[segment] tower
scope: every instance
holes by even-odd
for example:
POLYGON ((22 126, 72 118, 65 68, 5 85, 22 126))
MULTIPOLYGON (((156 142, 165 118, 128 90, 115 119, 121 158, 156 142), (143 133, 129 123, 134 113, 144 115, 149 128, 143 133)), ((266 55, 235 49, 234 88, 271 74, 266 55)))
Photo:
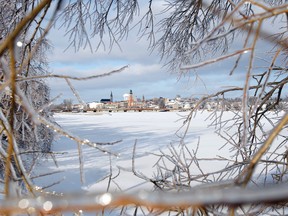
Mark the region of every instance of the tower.
POLYGON ((113 102, 113 94, 111 90, 110 97, 110 102, 113 102))
POLYGON ((128 103, 128 107, 132 107, 134 103, 133 100, 133 93, 131 89, 129 93, 128 103))

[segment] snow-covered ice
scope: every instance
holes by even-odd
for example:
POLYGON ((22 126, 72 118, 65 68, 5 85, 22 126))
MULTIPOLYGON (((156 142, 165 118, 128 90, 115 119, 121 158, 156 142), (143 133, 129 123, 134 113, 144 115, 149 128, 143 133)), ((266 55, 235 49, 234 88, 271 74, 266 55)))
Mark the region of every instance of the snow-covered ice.
MULTIPOLYGON (((101 113, 61 113, 55 114, 55 120, 64 130, 84 140, 86 139, 92 142, 112 142, 120 140, 122 141, 113 145, 101 146, 109 151, 117 153, 118 157, 106 154, 94 148, 85 145, 81 145, 84 164, 84 177, 85 181, 81 183, 78 147, 76 142, 62 135, 54 142, 52 150, 56 153, 54 160, 51 158, 44 159, 33 174, 38 175, 55 173, 34 179, 36 185, 52 192, 70 194, 81 192, 88 193, 97 193, 106 192, 108 183, 108 178, 102 179, 112 172, 112 177, 118 176, 109 183, 109 192, 119 191, 124 192, 142 191, 142 189, 152 189, 153 184, 133 175, 131 171, 132 167, 133 146, 137 142, 135 158, 135 170, 142 173, 150 179, 154 178, 157 171, 154 165, 160 157, 155 156, 162 152, 166 155, 170 154, 169 149, 172 146, 179 150, 183 141, 187 147, 194 154, 197 150, 197 163, 201 164, 198 168, 195 164, 190 168, 189 176, 196 176, 223 169, 226 165, 233 165, 236 159, 233 158, 232 145, 222 146, 226 142, 215 132, 215 128, 211 125, 212 121, 211 114, 218 115, 222 113, 204 111, 194 116, 184 140, 181 139, 186 128, 180 129, 184 121, 189 112, 123 112, 101 113), (220 157, 228 159, 222 161, 220 157)), ((256 182, 260 187, 263 182, 266 184, 273 184, 272 174, 269 169, 265 175, 261 173, 261 165, 260 170, 256 171, 256 182), (261 179, 265 176, 265 180, 261 179)), ((233 119, 235 113, 225 111, 222 120, 227 119, 233 119)), ((217 181, 217 175, 207 180, 204 175, 200 183, 217 181)), ((271 125, 264 123, 265 132, 269 133, 271 125)), ((225 131, 226 126, 221 128, 225 132, 233 134, 237 128, 237 126, 230 131, 225 131)), ((279 151, 286 150, 284 144, 279 151)), ((286 129, 282 132, 287 135, 288 131, 286 129)), ((196 180, 191 185, 198 184, 196 180)), ((227 124, 234 124, 233 120, 227 124)), ((283 114, 279 112, 279 117, 283 114)), ((281 139, 275 141, 278 143, 281 139)))
MULTIPOLYGON (((136 159, 135 163, 136 169, 147 175, 152 177, 154 171, 153 166, 158 158, 150 153, 158 154, 160 149, 163 151, 170 145, 179 146, 180 141, 183 131, 177 131, 183 124, 184 118, 189 112, 122 112, 116 113, 63 113, 55 114, 55 119, 60 126, 65 130, 70 132, 76 136, 95 142, 110 142, 121 140, 119 143, 109 146, 102 146, 120 155, 118 157, 114 157, 87 146, 83 146, 84 172, 85 182, 82 184, 80 180, 79 159, 77 145, 74 141, 62 136, 53 143, 53 151, 57 153, 55 156, 57 163, 57 167, 51 157, 44 161, 37 171, 40 174, 60 171, 62 172, 51 175, 53 180, 56 184, 49 188, 49 190, 59 192, 78 192, 84 190, 105 190, 102 183, 96 183, 109 173, 110 167, 110 157, 113 165, 113 171, 116 175, 116 167, 124 168, 118 178, 121 189, 126 190, 134 188, 145 187, 142 180, 133 176, 132 173, 124 170, 131 170, 133 146, 137 141, 136 152, 136 159)), ((213 128, 208 128, 209 121, 204 121, 211 113, 205 112, 195 116, 193 120, 185 139, 185 143, 192 149, 196 148, 199 138, 201 142, 201 147, 198 152, 198 157, 216 157, 219 153, 220 146, 216 146, 220 137, 213 133, 213 128)), ((45 187, 53 183, 50 178, 42 177, 35 180, 38 186, 45 187)), ((207 166, 207 170, 216 168, 214 163, 214 167, 207 166)))

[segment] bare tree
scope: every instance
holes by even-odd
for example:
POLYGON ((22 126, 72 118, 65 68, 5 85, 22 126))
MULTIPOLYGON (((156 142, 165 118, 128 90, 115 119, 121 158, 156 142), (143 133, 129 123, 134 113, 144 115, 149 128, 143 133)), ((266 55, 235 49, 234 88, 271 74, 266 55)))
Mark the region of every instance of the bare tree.
POLYGON ((67 111, 71 111, 72 109, 72 104, 73 106, 72 99, 64 99, 62 105, 63 103, 62 107, 63 105, 63 110, 67 111))
POLYGON ((0 32, 1 38, 1 61, 0 65, 1 83, 0 101, 1 107, 1 170, 2 181, 5 182, 5 195, 9 196, 12 193, 9 191, 10 179, 17 184, 24 185, 25 190, 31 190, 31 181, 28 176, 33 169, 39 157, 49 153, 50 152, 54 133, 51 129, 42 124, 37 120, 38 116, 49 119, 53 121, 52 115, 49 110, 50 96, 49 97, 50 89, 43 80, 17 81, 21 78, 47 73, 47 63, 45 57, 46 53, 50 46, 43 37, 44 29, 40 27, 49 7, 48 3, 37 7, 33 1, 27 1, 20 3, 16 1, 1 1, 1 15, 0 22, 1 28, 0 32), (25 17, 32 8, 36 12, 32 13, 30 18, 25 17), (35 17, 43 8, 42 17, 35 17), (35 20, 38 24, 34 25, 35 20))

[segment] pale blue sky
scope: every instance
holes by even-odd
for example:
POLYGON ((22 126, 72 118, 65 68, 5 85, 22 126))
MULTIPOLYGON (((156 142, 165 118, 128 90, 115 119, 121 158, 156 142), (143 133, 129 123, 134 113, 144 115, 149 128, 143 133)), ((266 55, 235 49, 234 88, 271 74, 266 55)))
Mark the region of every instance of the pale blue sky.
MULTIPOLYGON (((92 53, 90 49, 81 49, 77 52, 72 48, 65 50, 69 44, 68 37, 64 36, 64 29, 53 28, 48 37, 54 47, 53 52, 48 56, 51 72, 55 74, 59 74, 83 77, 104 73, 129 65, 129 68, 118 74, 112 76, 85 81, 72 81, 73 86, 75 87, 81 97, 85 102, 98 101, 103 98, 108 98, 112 90, 115 100, 123 100, 123 94, 128 93, 131 88, 136 96, 141 99, 143 95, 147 98, 162 97, 174 98, 177 94, 183 97, 201 97, 201 95, 210 93, 217 90, 222 90, 228 86, 243 86, 245 75, 247 62, 243 61, 233 76, 228 75, 236 58, 235 57, 216 64, 209 65, 196 70, 197 76, 192 72, 180 77, 178 73, 172 73, 168 71, 168 68, 164 67, 157 52, 152 52, 148 51, 149 42, 143 38, 141 41, 133 30, 127 39, 120 42, 122 51, 116 46, 110 51, 102 48, 92 53)), ((50 79, 51 93, 52 97, 62 94, 61 98, 57 101, 61 101, 72 98, 76 104, 77 100, 73 95, 70 89, 64 80, 58 79, 50 79)), ((262 59, 267 55, 262 53, 260 48, 256 51, 258 58, 256 66, 267 66, 271 61, 266 62, 262 59)), ((92 46, 96 46, 94 39, 91 39, 92 46)), ((241 37, 239 37, 235 42, 241 42, 241 37)), ((235 93, 227 96, 234 97, 235 93)), ((266 42, 261 42, 266 47, 266 42)))
MULTIPOLYGON (((243 75, 239 74, 223 79, 223 74, 227 74, 230 72, 225 68, 225 64, 232 66, 228 61, 220 64, 207 66, 202 69, 197 71, 198 77, 191 73, 181 77, 176 73, 169 72, 160 61, 160 57, 155 53, 150 55, 144 44, 137 49, 137 44, 127 48, 127 42, 123 42, 122 52, 117 54, 118 51, 113 51, 109 54, 104 53, 100 54, 96 53, 89 53, 85 50, 81 50, 77 53, 71 50, 63 51, 65 47, 56 45, 53 54, 49 57, 51 70, 56 74, 61 74, 81 77, 104 73, 129 65, 127 69, 120 73, 107 77, 85 81, 71 81, 74 86, 84 101, 88 102, 95 101, 99 101, 100 99, 109 97, 111 90, 115 100, 123 100, 123 94, 128 93, 131 88, 135 95, 141 99, 144 94, 145 98, 164 97, 173 98, 178 94, 184 97, 200 96, 211 92, 226 86, 237 85, 243 84, 244 79, 243 75)), ((52 97, 62 93, 62 98, 72 98, 76 103, 77 101, 64 80, 58 79, 53 79, 49 82, 52 88, 52 97)))

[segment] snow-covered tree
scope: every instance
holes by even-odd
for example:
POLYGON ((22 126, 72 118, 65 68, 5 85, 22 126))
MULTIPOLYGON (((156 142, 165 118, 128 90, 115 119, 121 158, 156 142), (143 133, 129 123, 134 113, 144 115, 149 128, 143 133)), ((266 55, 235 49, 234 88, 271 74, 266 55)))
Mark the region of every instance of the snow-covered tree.
POLYGON ((49 153, 51 149, 54 132, 38 119, 43 118, 53 122, 52 116, 49 110, 50 96, 50 90, 43 79, 35 79, 32 77, 46 75, 48 71, 48 65, 45 57, 50 46, 43 36, 45 35, 45 28, 43 27, 44 17, 50 5, 45 5, 41 10, 37 8, 38 1, 15 1, 0 1, 1 8, 0 29, 1 45, 0 68, 1 83, 0 96, 1 99, 0 104, 1 108, 0 115, 1 127, 0 125, 1 135, 0 133, 1 141, 0 149, 1 155, 1 173, 2 179, 5 183, 4 190, 9 197, 9 179, 19 184, 26 183, 24 188, 29 189, 29 182, 26 175, 31 172, 39 157, 49 153), (39 16, 29 11, 36 11, 36 9, 40 11, 39 16), (27 15, 32 15, 28 18, 27 19, 27 15), (43 16, 40 16, 41 12, 43 16))

